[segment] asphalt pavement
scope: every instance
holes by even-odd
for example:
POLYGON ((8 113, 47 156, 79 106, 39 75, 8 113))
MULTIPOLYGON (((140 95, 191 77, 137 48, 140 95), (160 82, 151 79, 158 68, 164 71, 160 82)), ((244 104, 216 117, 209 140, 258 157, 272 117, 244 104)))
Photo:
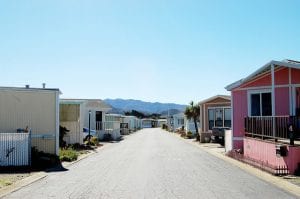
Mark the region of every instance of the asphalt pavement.
POLYGON ((48 176, 19 190, 8 195, 4 198, 40 199, 47 198, 131 198, 135 199, 148 198, 185 198, 189 199, 198 198, 218 198, 222 199, 265 198, 296 198, 296 197, 263 180, 262 180, 227 162, 214 156, 187 142, 159 129, 145 129, 126 137, 123 141, 116 143, 108 144, 96 153, 77 163, 70 166, 67 171, 49 173, 48 176))

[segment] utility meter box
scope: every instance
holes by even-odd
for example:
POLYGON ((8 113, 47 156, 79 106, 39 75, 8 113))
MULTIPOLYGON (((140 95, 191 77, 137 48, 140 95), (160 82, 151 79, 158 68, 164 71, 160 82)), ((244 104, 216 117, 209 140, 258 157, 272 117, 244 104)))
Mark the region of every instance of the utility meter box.
POLYGON ((287 146, 285 145, 277 145, 275 146, 276 148, 276 155, 278 156, 282 156, 283 157, 287 156, 287 146))

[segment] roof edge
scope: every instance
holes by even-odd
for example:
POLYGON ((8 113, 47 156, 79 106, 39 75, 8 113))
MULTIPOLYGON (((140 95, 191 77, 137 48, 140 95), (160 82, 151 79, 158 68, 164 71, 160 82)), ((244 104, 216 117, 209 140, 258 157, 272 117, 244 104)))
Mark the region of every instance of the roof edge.
POLYGON ((231 100, 231 96, 229 95, 216 95, 214 96, 213 96, 204 100, 203 100, 197 103, 200 105, 201 104, 207 103, 205 102, 211 101, 218 98, 222 98, 227 100, 231 100))

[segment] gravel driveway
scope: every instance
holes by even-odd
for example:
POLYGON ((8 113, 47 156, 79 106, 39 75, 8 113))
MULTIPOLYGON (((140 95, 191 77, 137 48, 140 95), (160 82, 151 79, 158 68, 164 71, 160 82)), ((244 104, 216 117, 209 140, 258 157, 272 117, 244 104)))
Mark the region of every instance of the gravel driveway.
POLYGON ((149 198, 185 198, 189 199, 196 198, 235 198, 239 199, 246 198, 295 198, 295 197, 251 175, 228 163, 223 161, 192 145, 170 134, 159 129, 145 129, 127 137, 122 142, 107 145, 101 149, 98 153, 87 158, 71 166, 68 171, 62 172, 51 173, 45 178, 37 182, 7 196, 6 198, 38 199, 47 198, 149 198))

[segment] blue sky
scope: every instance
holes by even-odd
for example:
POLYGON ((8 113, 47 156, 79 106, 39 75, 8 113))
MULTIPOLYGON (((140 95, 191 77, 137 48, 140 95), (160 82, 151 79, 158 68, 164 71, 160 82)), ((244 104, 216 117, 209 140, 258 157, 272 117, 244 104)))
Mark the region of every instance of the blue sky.
POLYGON ((33 87, 40 87, 44 81, 48 87, 60 88, 63 94, 61 98, 114 98, 137 99, 154 102, 172 102, 186 104, 192 100, 199 101, 217 94, 228 94, 224 87, 229 84, 244 77, 271 60, 281 60, 287 58, 300 60, 300 29, 299 25, 300 17, 300 1, 268 1, 210 0, 205 1, 197 0, 193 1, 157 0, 146 1, 140 0, 117 1, 99 0, 59 0, 43 1, 0 1, 0 67, 1 75, 0 86, 23 86, 28 83, 33 87))

